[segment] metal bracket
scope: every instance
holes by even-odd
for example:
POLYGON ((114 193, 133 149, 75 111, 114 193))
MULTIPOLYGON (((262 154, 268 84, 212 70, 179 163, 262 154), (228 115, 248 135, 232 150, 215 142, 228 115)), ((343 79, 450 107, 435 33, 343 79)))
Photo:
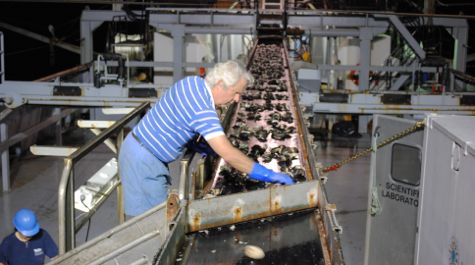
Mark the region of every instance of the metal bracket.
POLYGON ((370 214, 371 216, 375 216, 381 213, 382 209, 379 198, 378 193, 377 187, 372 187, 371 192, 371 197, 370 214))

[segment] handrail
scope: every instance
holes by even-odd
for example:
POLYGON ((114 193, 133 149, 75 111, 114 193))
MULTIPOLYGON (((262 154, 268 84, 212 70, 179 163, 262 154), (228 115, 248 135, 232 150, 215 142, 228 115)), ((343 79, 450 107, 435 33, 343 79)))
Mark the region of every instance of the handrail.
POLYGON ((68 156, 75 162, 85 156, 85 154, 90 152, 96 147, 101 144, 120 128, 124 127, 123 126, 145 110, 149 106, 149 102, 144 102, 131 112, 115 123, 110 127, 106 129, 100 134, 85 145, 83 146, 75 152, 68 156))
POLYGON ((120 130, 134 118, 143 112, 149 106, 149 102, 144 102, 135 109, 108 128, 69 156, 64 159, 64 166, 58 190, 58 204, 59 244, 59 254, 63 254, 75 247, 75 229, 74 206, 74 167, 75 163, 89 153, 106 140, 113 134, 120 130))
POLYGON ((45 76, 38 79, 34 80, 34 82, 44 82, 51 81, 59 77, 61 77, 72 74, 80 72, 87 70, 91 67, 92 63, 91 62, 89 63, 83 64, 76 66, 45 76))
POLYGON ((0 31, 0 84, 5 82, 5 63, 4 61, 5 55, 4 41, 3 32, 0 31))

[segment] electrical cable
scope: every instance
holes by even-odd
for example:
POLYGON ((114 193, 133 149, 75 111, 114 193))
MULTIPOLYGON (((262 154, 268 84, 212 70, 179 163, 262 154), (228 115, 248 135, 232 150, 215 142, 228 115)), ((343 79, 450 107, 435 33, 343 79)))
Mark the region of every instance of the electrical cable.
MULTIPOLYGON (((91 216, 88 220, 87 230, 86 231, 85 242, 89 241, 88 240, 89 233, 90 229, 91 219, 91 216)), ((84 202, 84 201, 86 197, 83 193, 82 195, 81 193, 80 200, 84 207, 86 207, 89 211, 91 210, 84 202)))
POLYGON ((125 4, 122 9, 126 14, 127 16, 131 21, 144 20, 146 17, 144 13, 144 10, 141 10, 141 14, 137 14, 127 6, 125 4))

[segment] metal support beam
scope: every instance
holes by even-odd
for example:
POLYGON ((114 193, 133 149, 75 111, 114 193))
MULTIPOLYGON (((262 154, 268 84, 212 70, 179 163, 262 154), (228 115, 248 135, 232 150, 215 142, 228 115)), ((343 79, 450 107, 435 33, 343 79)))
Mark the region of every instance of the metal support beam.
POLYGON ((426 54, 425 53, 425 52, 417 42, 405 26, 399 19, 397 16, 393 15, 383 15, 377 14, 376 17, 384 17, 388 18, 395 27, 401 34, 401 35, 407 42, 409 46, 416 54, 420 59, 425 59, 426 54))
POLYGON ((410 76, 406 74, 401 74, 397 79, 391 86, 390 90, 393 91, 399 91, 400 88, 406 81, 410 76))
POLYGON ((219 46, 218 35, 214 34, 216 35, 211 35, 211 47, 213 55, 214 56, 213 61, 214 63, 218 63, 221 59, 220 57, 221 53, 221 47, 219 46))
MULTIPOLYGON (((84 106, 100 106, 133 107, 137 106, 141 103, 147 101, 152 102, 157 100, 157 97, 141 98, 129 97, 128 93, 130 89, 115 85, 106 85, 99 89, 95 88, 92 83, 63 83, 58 81, 52 82, 37 82, 15 81, 7 81, 0 85, 0 97, 8 108, 15 108, 24 104, 57 105, 84 106), (70 88, 80 91, 80 95, 67 95, 59 93, 56 95, 54 94, 62 89, 68 90, 70 88)), ((147 87, 142 85, 139 87, 147 87)))
POLYGON ((360 28, 360 62, 359 69, 360 67, 359 74, 359 90, 365 90, 369 89, 369 69, 371 62, 371 41, 373 36, 372 29, 365 27, 360 28))
MULTIPOLYGON (((116 121, 108 121, 90 120, 78 120, 77 123, 78 127, 82 128, 103 129, 108 128, 113 125, 116 121)), ((119 113, 122 114, 126 114, 130 112, 129 110, 127 113, 119 113)))
POLYGON ((127 17, 127 14, 123 11, 102 10, 84 10, 81 15, 81 20, 84 21, 95 22, 99 22, 101 23, 105 21, 112 21, 115 17, 122 16, 127 17))
POLYGON ((173 39, 173 63, 174 61, 173 77, 175 82, 183 78, 184 74, 184 67, 185 49, 184 45, 185 27, 184 25, 163 25, 162 27, 167 30, 171 32, 173 39))
MULTIPOLYGON (((327 37, 326 40, 325 58, 325 62, 328 64, 332 65, 335 63, 333 62, 332 61, 332 57, 334 45, 331 44, 335 41, 335 38, 331 37, 327 37)), ((333 69, 328 69, 327 71, 323 72, 326 77, 327 75, 330 80, 330 73, 331 73, 333 69)), ((332 83, 330 82, 329 82, 330 84, 332 83)), ((328 81, 330 81, 329 79, 328 81)))
POLYGON ((456 18, 438 17, 424 17, 424 23, 428 24, 429 19, 431 19, 432 24, 436 26, 442 26, 452 28, 462 27, 463 28, 468 28, 468 24, 466 19, 460 18, 456 18))
POLYGON ((467 52, 468 34, 468 27, 457 27, 452 29, 452 35, 455 39, 454 50, 453 69, 463 72, 465 72, 466 68, 466 63, 467 59, 466 56, 467 52))
POLYGON ((319 27, 310 27, 306 29, 306 30, 310 36, 317 37, 346 37, 351 36, 356 37, 360 34, 358 29, 352 29, 348 28, 342 29, 341 28, 337 29, 323 29, 319 27))
POLYGON ((70 155, 75 152, 78 148, 74 147, 51 146, 45 146, 33 145, 29 147, 32 154, 40 156, 55 156, 66 157, 70 155))
POLYGON ((186 58, 185 51, 184 42, 185 38, 185 25, 177 24, 160 24, 155 21, 155 22, 150 21, 150 25, 158 29, 164 29, 170 32, 172 36, 173 40, 173 62, 171 66, 173 67, 173 76, 174 82, 180 80, 184 75, 184 58, 186 58))
POLYGON ((300 11, 296 12, 288 11, 288 27, 300 27, 306 29, 312 27, 321 27, 321 29, 324 29, 332 27, 340 28, 341 27, 381 27, 386 28, 390 25, 387 21, 379 20, 375 20, 374 18, 366 16, 367 17, 347 16, 342 16, 322 15, 321 13, 309 12, 304 12, 300 11))
MULTIPOLYGON (((421 67, 420 65, 416 64, 411 64, 413 65, 403 66, 381 66, 371 65, 369 68, 370 71, 381 72, 406 72, 410 73, 411 72, 418 71, 429 72, 434 73, 438 71, 437 67, 421 67)), ((337 65, 319 64, 318 67, 319 70, 327 70, 346 71, 358 69, 358 65, 337 65)))
MULTIPOLYGON (((81 37, 80 42, 80 60, 81 64, 85 64, 89 63, 93 61, 93 31, 103 22, 95 22, 85 21, 81 20, 80 27, 80 33, 81 37)), ((83 74, 82 79, 83 82, 92 82, 92 69, 87 73, 83 74)))
POLYGON ((392 92, 390 93, 366 94, 351 94, 348 100, 348 103, 338 103, 314 102, 312 109, 314 113, 344 113, 367 114, 423 114, 434 113, 464 115, 471 115, 475 110, 475 106, 459 106, 460 97, 452 94, 440 95, 422 95, 410 94, 411 98, 410 105, 382 104, 381 97, 386 94, 391 94, 402 95, 408 93, 402 93, 392 92))
POLYGON ((195 9, 181 9, 180 8, 173 10, 165 10, 153 9, 149 9, 151 12, 149 16, 149 20, 150 24, 158 24, 179 25, 179 24, 191 26, 203 26, 207 28, 211 28, 217 26, 226 26, 231 28, 234 27, 249 28, 254 26, 256 22, 256 16, 255 11, 249 10, 243 10, 238 13, 233 11, 217 10, 208 9, 206 12, 199 12, 195 9), (174 11, 176 13, 169 13, 174 11))
POLYGON ((93 59, 93 31, 103 23, 101 22, 94 22, 81 20, 80 27, 80 33, 81 37, 80 42, 80 48, 81 56, 80 60, 81 64, 85 64, 91 62, 93 59))
MULTIPOLYGON (((175 63, 176 62, 155 61, 127 61, 129 62, 125 62, 125 66, 128 67, 173 67, 175 63)), ((210 67, 214 66, 215 63, 188 62, 184 62, 183 65, 185 67, 210 67)), ((113 66, 117 67, 119 62, 115 61, 109 61, 105 63, 108 66, 113 66)), ((148 84, 146 84, 140 84, 140 86, 144 86, 148 84)))
MULTIPOLYGON (((157 29, 163 29, 170 32, 173 38, 173 64, 169 67, 173 67, 173 77, 176 82, 184 76, 184 68, 188 65, 185 61, 186 57, 184 43, 184 37, 188 34, 252 34, 256 19, 255 13, 250 11, 237 13, 233 12, 226 12, 222 10, 209 10, 205 13, 197 13, 196 10, 188 9, 178 9, 173 11, 176 13, 170 13, 170 10, 164 10, 150 8, 149 24, 157 29)), ((215 49, 219 48, 216 40, 216 36, 211 36, 213 45, 212 46, 215 62, 221 58, 218 58, 220 53, 215 49)), ((201 62, 200 66, 204 66, 201 62)))

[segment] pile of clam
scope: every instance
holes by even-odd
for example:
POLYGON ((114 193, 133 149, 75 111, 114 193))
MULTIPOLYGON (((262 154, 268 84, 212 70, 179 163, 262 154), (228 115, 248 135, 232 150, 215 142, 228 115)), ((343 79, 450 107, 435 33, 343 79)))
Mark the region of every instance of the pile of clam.
MULTIPOLYGON (((289 78, 288 69, 284 69, 283 48, 277 45, 259 45, 256 49, 254 57, 249 69, 256 80, 254 86, 247 89, 243 94, 236 113, 233 119, 232 126, 228 133, 228 137, 233 145, 254 160, 275 171, 287 173, 298 182, 305 181, 306 177, 300 161, 296 126, 289 87, 289 78)), ((265 187, 270 184, 251 180, 245 175, 223 163, 218 169, 218 175, 214 183, 214 189, 220 190, 219 194, 226 194, 253 190, 265 187)))

